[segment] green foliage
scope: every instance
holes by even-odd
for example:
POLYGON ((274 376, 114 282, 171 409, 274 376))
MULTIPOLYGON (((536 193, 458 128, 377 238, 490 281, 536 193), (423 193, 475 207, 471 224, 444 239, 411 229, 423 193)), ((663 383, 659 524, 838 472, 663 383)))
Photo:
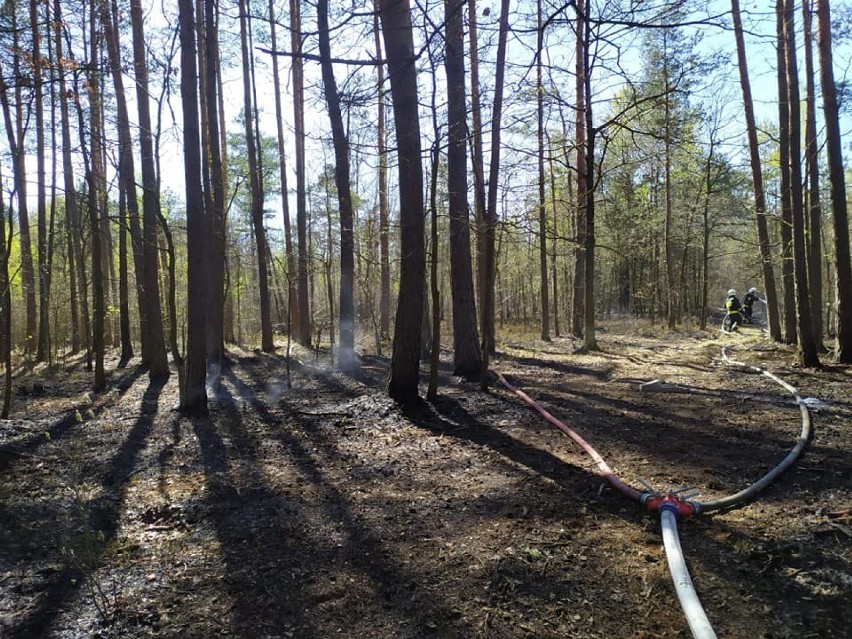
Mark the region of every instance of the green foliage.
POLYGON ((524 547, 523 552, 525 557, 528 561, 533 562, 544 560, 548 560, 550 557, 550 553, 546 551, 533 547, 524 547))
MULTIPOLYGON (((226 187, 226 201, 233 201, 235 209, 229 217, 235 224, 250 227, 251 199, 249 167, 246 142, 244 132, 230 132, 227 139, 228 147, 228 183, 226 187)), ((267 205, 277 208, 281 190, 278 145, 276 137, 260 134, 260 169, 265 201, 264 206, 264 214, 267 219, 273 217, 272 209, 267 209, 267 205)), ((231 131, 242 131, 244 127, 243 120, 243 112, 231 131)))

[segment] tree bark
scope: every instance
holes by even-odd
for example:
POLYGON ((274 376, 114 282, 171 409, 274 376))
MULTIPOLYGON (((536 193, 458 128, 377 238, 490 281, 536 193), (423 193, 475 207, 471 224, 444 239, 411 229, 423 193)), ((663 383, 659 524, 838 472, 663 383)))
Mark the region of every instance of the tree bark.
MULTIPOLYGON (((122 64, 117 30, 118 8, 115 2, 102 2, 100 6, 100 17, 107 46, 110 69, 112 75, 117 111, 117 124, 119 139, 118 154, 119 158, 118 175, 121 190, 124 191, 131 232, 140 319, 140 332, 142 365, 149 367, 149 373, 154 375, 150 368, 155 361, 153 352, 154 344, 150 335, 151 323, 150 315, 154 303, 159 309, 159 297, 156 301, 149 299, 148 290, 144 277, 145 267, 144 242, 142 234, 136 189, 135 165, 128 109, 124 88, 122 64)), ((169 374, 164 349, 161 356, 160 368, 155 376, 163 375, 162 369, 165 364, 165 375, 169 374)), ((93 147, 93 165, 96 160, 93 147)))
MULTIPOLYGON (((125 211, 133 218, 133 227, 139 232, 139 214, 136 193, 135 170, 128 112, 124 90, 123 75, 117 29, 117 4, 103 2, 100 6, 100 18, 108 49, 110 69, 112 76, 117 108, 117 125, 119 136, 119 158, 118 173, 121 195, 121 209, 120 224, 125 222, 125 211)), ((145 284, 137 278, 137 284, 141 331, 144 336, 141 341, 150 349, 150 342, 147 335, 148 325, 148 308, 145 284)), ((125 328, 129 329, 129 322, 121 321, 122 362, 126 362, 134 355, 129 335, 122 334, 125 328)), ((134 245, 137 249, 135 264, 137 277, 143 274, 143 266, 139 260, 142 256, 140 238, 136 236, 134 245)), ((124 273, 119 274, 119 307, 122 308, 123 282, 124 273)), ((150 362, 150 350, 143 349, 143 361, 150 362)), ((120 270, 126 269, 126 262, 120 262, 120 270)), ((121 229, 120 242, 126 240, 121 229)))
MULTIPOLYGON (((440 361, 441 319, 441 307, 440 290, 438 278, 438 257, 439 253, 438 240, 437 182, 440 159, 440 132, 435 125, 435 140, 433 144, 429 197, 430 201, 429 209, 430 213, 430 235, 431 253, 429 263, 430 275, 432 345, 430 352, 430 360, 429 379, 426 399, 433 403, 438 397, 438 373, 440 361)), ((433 90, 433 113, 435 112, 434 95, 433 90)), ((434 121, 438 119, 433 115, 434 121)))
POLYGON ((454 351, 454 375, 474 378, 481 373, 482 362, 479 347, 471 256, 470 223, 467 198, 468 189, 467 174, 467 115, 464 60, 463 19, 464 0, 445 0, 445 65, 447 82, 448 122, 447 175, 449 209, 451 281, 454 351))
MULTIPOLYGON (((219 54, 218 37, 219 28, 217 19, 215 24, 216 40, 216 57, 215 72, 218 108, 220 164, 223 193, 221 208, 221 228, 219 230, 220 222, 217 218, 220 214, 218 210, 213 212, 214 219, 210 223, 216 226, 214 233, 221 233, 222 249, 221 253, 223 276, 223 303, 224 307, 223 316, 223 339, 231 342, 235 341, 233 287, 229 286, 228 257, 226 250, 228 235, 228 229, 227 210, 225 202, 225 185, 229 184, 228 173, 228 161, 227 132, 225 124, 225 112, 224 88, 221 59, 219 54)), ((209 0, 216 7, 207 12, 213 15, 212 10, 218 11, 219 0, 209 0)))
POLYGON ((53 0, 54 14, 53 24, 56 56, 60 60, 59 79, 59 96, 62 137, 62 155, 66 221, 68 240, 69 281, 72 311, 72 352, 77 353, 82 346, 88 353, 90 349, 90 322, 85 267, 81 249, 79 203, 75 184, 71 153, 73 146, 71 135, 69 106, 68 102, 73 93, 67 86, 66 75, 71 69, 63 62, 63 21, 60 0, 53 0), (75 312, 79 303, 79 313, 75 312))
MULTIPOLYGON (((468 0, 468 19, 471 89, 471 122, 470 141, 472 170, 474 181, 474 190, 477 270, 476 281, 479 298, 480 317, 484 317, 484 297, 485 281, 484 252, 486 195, 484 173, 484 159, 482 133, 482 122, 479 77, 479 62, 477 17, 476 0, 468 0)), ((481 324, 480 329, 484 335, 485 327, 481 324)))
MULTIPOLYGON (((29 219, 25 138, 22 85, 17 79, 22 77, 21 64, 21 56, 13 56, 14 95, 10 101, 9 93, 10 89, 0 69, 0 98, 4 112, 9 146, 13 160, 13 169, 14 189, 17 199, 22 286, 25 305, 25 354, 32 354, 35 349, 37 335, 37 309, 36 300, 35 269, 32 257, 32 245, 29 219), (15 116, 12 118, 10 104, 15 104, 15 116)), ((19 50, 20 42, 17 14, 13 7, 11 29, 13 36, 13 50, 19 50)))
POLYGON ((807 260, 808 283, 810 296, 813 333, 818 350, 823 350, 823 326, 822 253, 821 211, 819 159, 819 150, 817 145, 815 73, 813 59, 813 29, 812 24, 813 0, 802 0, 806 88, 806 109, 805 156, 807 181, 808 185, 806 215, 805 221, 808 241, 807 260))
POLYGON ((778 343, 782 340, 781 328, 778 312, 778 300, 768 226, 766 220, 766 204, 755 118, 739 4, 739 0, 731 0, 740 82, 742 90, 755 204, 755 219, 757 230, 770 337, 778 343))
MULTIPOLYGON (((51 301, 54 261, 54 257, 56 249, 56 220, 59 203, 58 193, 60 189, 58 175, 59 154, 54 151, 50 155, 50 192, 49 196, 50 206, 47 223, 46 280, 46 286, 48 291, 47 300, 51 301)), ((50 98, 49 130, 50 134, 50 148, 54 150, 59 148, 59 124, 57 119, 58 95, 56 91, 58 75, 58 64, 50 64, 49 76, 50 98)), ((47 52, 47 58, 52 61, 57 60, 53 50, 54 43, 50 29, 53 19, 51 12, 51 4, 49 0, 44 0, 46 22, 44 34, 47 52)), ((56 315, 54 312, 54 331, 49 333, 48 346, 48 361, 51 366, 54 362, 54 356, 58 353, 60 345, 54 342, 55 337, 58 333, 58 325, 56 315)), ((76 318, 74 304, 69 304, 72 316, 72 323, 76 318)), ((48 304, 48 321, 50 321, 50 310, 48 304)))
POLYGON ((92 336, 94 363, 94 377, 93 388, 97 393, 105 389, 104 348, 105 299, 104 286, 103 252, 102 197, 105 187, 105 180, 102 148, 103 144, 101 121, 101 100, 100 83, 95 71, 98 66, 95 61, 99 60, 101 48, 101 39, 97 27, 97 17, 93 7, 90 19, 90 68, 87 80, 90 104, 91 142, 91 159, 87 176, 89 192, 88 197, 92 268, 92 293, 93 311, 92 336))
POLYGON ((205 76, 203 105, 206 113, 207 133, 205 152, 208 164, 207 211, 209 234, 208 241, 209 253, 206 261, 209 268, 208 294, 212 310, 206 336, 208 372, 211 376, 210 385, 218 388, 224 356, 225 328, 225 261, 226 239, 225 200, 225 161, 221 144, 221 136, 225 128, 219 104, 220 87, 218 82, 220 65, 218 30, 218 0, 204 0, 204 72, 205 76))
POLYGON ((538 172, 538 194, 539 252, 541 315, 541 340, 550 342, 549 299, 549 287, 547 263, 547 220, 545 190, 545 158, 544 143, 545 139, 544 120, 544 103, 543 68, 544 29, 541 0, 537 1, 538 22, 537 31, 536 75, 537 111, 538 172))
POLYGON ((317 9, 319 34, 319 45, 324 91, 331 124, 335 157, 335 182, 337 189, 340 223, 340 254, 339 329, 339 353, 338 362, 341 369, 348 372, 354 371, 357 366, 354 348, 355 320, 354 305, 354 219, 350 186, 349 142, 344 127, 331 58, 327 0, 318 0, 317 9))
POLYGON ((714 127, 710 133, 709 146, 704 165, 704 191, 701 206, 702 231, 701 250, 701 276, 700 315, 699 325, 702 330, 706 329, 709 310, 709 281, 711 216, 710 212, 711 196, 714 181, 712 175, 715 158, 715 151, 717 143, 717 137, 718 127, 714 127))
MULTIPOLYGON (((4 367, 4 388, 2 408, 0 412, 0 419, 9 419, 11 406, 12 394, 13 372, 11 357, 12 348, 11 294, 9 272, 9 246, 6 234, 6 207, 2 197, 2 189, 0 189, 0 339, 0 354, 4 367)), ((11 219, 10 214, 9 227, 10 237, 12 232, 11 219)))
POLYGON ((127 216, 126 193, 120 189, 119 196, 119 310, 121 352, 118 367, 123 369, 133 356, 133 346, 131 337, 129 292, 127 231, 127 216))
POLYGON ((242 61, 244 117, 251 197, 252 224, 254 232, 257 255, 258 281, 261 328, 261 348, 263 352, 272 352, 274 348, 272 329, 271 325, 267 246, 264 222, 262 173, 259 168, 260 142, 256 137, 253 116, 255 108, 252 98, 252 85, 255 80, 249 64, 250 54, 248 43, 248 17, 247 0, 239 0, 239 6, 242 61))
POLYGON ((50 339, 50 276, 48 258, 48 241, 46 203, 47 198, 46 187, 44 93, 41 46, 42 36, 41 29, 40 0, 30 0, 30 24, 32 39, 33 78, 36 144, 35 152, 36 164, 37 252, 39 289, 38 339, 36 353, 36 361, 43 362, 48 358, 50 339))
MULTIPOLYGON (((663 75, 664 85, 663 89, 664 111, 664 142, 665 152, 664 157, 665 189, 664 246, 666 288, 665 292, 667 323, 669 330, 674 330, 676 323, 678 294, 674 274, 673 224, 672 179, 671 171, 672 159, 672 149, 671 94, 673 88, 670 83, 667 51, 663 51, 663 75)), ((667 32, 663 31, 663 38, 664 48, 668 43, 667 32)))
MULTIPOLYGON (((380 339, 387 339, 390 334, 390 309, 391 305, 390 280, 389 223, 388 186, 387 182, 388 166, 386 143, 386 96, 384 64, 378 64, 377 69, 378 101, 377 106, 377 135, 378 171, 380 275, 380 301, 379 305, 380 319, 380 339)), ((381 33, 379 23, 379 15, 378 10, 374 13, 374 30, 376 54, 377 59, 382 60, 381 33)), ((378 7, 378 0, 374 0, 374 4, 378 7)))
POLYGON ((311 339, 311 324, 309 282, 309 256, 307 232, 307 213, 306 200, 307 186, 306 177, 304 99, 304 81, 303 64, 301 56, 302 50, 301 13, 300 0, 290 0, 290 14, 291 48, 293 53, 292 66, 294 121, 296 189, 298 262, 298 301, 295 325, 298 343, 310 347, 311 339))
POLYGON ((591 68, 589 63, 590 47, 590 32, 589 5, 586 3, 582 22, 582 57, 583 61, 582 86, 582 95, 578 103, 583 105, 581 111, 585 121, 586 142, 585 147, 585 181, 584 250, 584 292, 583 350, 587 352, 597 350, 595 322, 595 245, 596 241, 595 230, 595 193, 594 182, 595 140, 596 132, 593 126, 591 79, 591 68))
MULTIPOLYGON (((275 98, 275 107, 278 147, 280 159, 279 166, 279 173, 281 185, 282 212, 285 236, 285 257, 286 261, 288 294, 287 307, 287 324, 288 336, 293 333, 292 318, 297 299, 296 258, 292 237, 289 201, 289 193, 287 175, 287 166, 285 152, 283 114, 280 86, 280 76, 278 64, 278 57, 274 56, 272 61, 273 65, 273 83, 275 98)), ((269 12, 271 44, 273 50, 277 50, 277 34, 274 1, 269 0, 269 12)), ((289 348, 287 352, 289 358, 289 348)))
POLYGON ((577 152, 576 162, 577 166, 577 184, 576 199, 577 205, 575 218, 574 289, 572 300, 572 333, 578 337, 583 337, 585 312, 585 261, 587 188, 586 145, 586 118, 585 114, 586 104, 584 79, 585 75, 585 37, 585 0, 577 0, 576 11, 577 16, 576 25, 575 70, 576 83, 575 87, 576 123, 575 141, 577 152))
POLYGON ((184 170, 185 174, 187 221, 187 336, 185 377, 180 396, 180 410, 190 414, 207 414, 206 377, 206 358, 207 292, 206 223, 203 203, 201 175, 202 163, 200 145, 198 94, 198 79, 193 0, 179 0, 179 30, 181 49, 181 100, 183 112, 184 170))
POLYGON ((790 142, 789 155, 791 215, 792 226, 798 355, 799 363, 806 367, 818 367, 820 363, 813 334, 810 300, 807 272, 807 254, 803 205, 801 158, 801 135, 799 83, 795 36, 795 19, 794 0, 781 0, 779 4, 783 10, 783 35, 785 42, 784 50, 787 79, 789 111, 789 136, 790 142))
MULTIPOLYGON (((132 30, 133 60, 136 83, 136 94, 139 123, 139 135, 142 189, 142 275, 147 308, 145 314, 139 318, 147 322, 144 332, 149 343, 149 377, 153 379, 163 378, 169 375, 169 367, 166 353, 160 293, 158 260, 159 256, 157 234, 160 203, 159 183, 156 170, 152 136, 152 125, 144 33, 144 19, 140 0, 130 0, 132 30)), ((113 0, 114 15, 118 18, 118 8, 113 0)))
POLYGON ((398 144, 398 170, 399 174, 401 245, 400 272, 400 293, 398 297, 388 391, 389 395, 400 403, 411 403, 418 400, 421 326, 423 318, 425 283, 425 262, 422 169, 417 83, 411 17, 410 0, 380 0, 380 12, 393 102, 394 118, 398 144))
POLYGON ((852 364, 852 261, 850 257, 850 243, 845 180, 842 152, 842 143, 839 122, 839 110, 833 66, 830 0, 817 0, 818 45, 825 128, 834 238, 837 298, 836 317, 836 358, 841 363, 852 364))
POLYGON ((482 348, 482 364, 481 387, 486 388, 490 356, 496 351, 495 320, 496 241, 497 213, 497 202, 501 144, 500 140, 509 14, 509 0, 502 0, 499 26, 495 76, 494 98, 492 108, 491 135, 491 150, 487 198, 484 218, 483 265, 484 272, 483 283, 484 288, 481 314, 482 348))
POLYGON ((783 34, 784 28, 782 6, 783 0, 776 0, 777 24, 777 56, 778 68, 777 75, 779 102, 779 148, 781 176, 781 234, 782 278, 784 289, 784 342, 795 345, 798 337, 797 333, 795 279, 793 251, 793 218, 791 193, 790 158, 790 112, 788 79, 786 73, 787 56, 785 50, 787 45, 783 34))
POLYGON ((548 136, 548 155, 550 194, 551 206, 553 213, 553 239, 551 245, 551 277, 553 317, 554 333, 556 337, 560 337, 561 333, 560 326, 559 292, 558 288, 557 269, 557 239, 558 235, 559 221, 556 191, 556 176, 554 168, 553 148, 553 144, 548 136))

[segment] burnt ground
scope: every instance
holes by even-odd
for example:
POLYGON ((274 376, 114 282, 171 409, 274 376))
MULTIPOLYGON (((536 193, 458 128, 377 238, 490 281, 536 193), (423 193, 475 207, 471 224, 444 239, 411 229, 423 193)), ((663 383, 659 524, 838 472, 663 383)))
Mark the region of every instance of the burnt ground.
MULTIPOLYGON (((450 376, 447 362, 439 402, 403 412, 383 394, 387 360, 367 358, 359 380, 322 369, 319 362, 293 369, 292 388, 285 388, 285 358, 233 350, 209 418, 185 418, 176 413, 176 379, 157 387, 133 369, 110 370, 110 391, 97 396, 86 393, 89 376, 74 362, 17 382, 13 420, 0 423, 0 636, 7 637, 486 638, 645 638, 690 636, 667 570, 658 518, 609 487, 577 446, 501 386, 481 393, 477 385, 450 376)), ((680 522, 681 543, 697 592, 719 637, 852 637, 852 368, 828 365, 823 371, 797 369, 791 349, 769 344, 752 331, 741 335, 657 331, 603 324, 598 354, 574 354, 575 342, 505 342, 493 366, 592 443, 622 479, 638 487, 640 478, 661 491, 697 484, 704 502, 740 491, 777 464, 794 444, 801 429, 801 414, 788 392, 763 375, 722 363, 722 346, 740 360, 769 369, 814 401, 815 439, 800 462, 747 506, 680 522), (640 383, 662 378, 680 392, 642 392, 640 383)))

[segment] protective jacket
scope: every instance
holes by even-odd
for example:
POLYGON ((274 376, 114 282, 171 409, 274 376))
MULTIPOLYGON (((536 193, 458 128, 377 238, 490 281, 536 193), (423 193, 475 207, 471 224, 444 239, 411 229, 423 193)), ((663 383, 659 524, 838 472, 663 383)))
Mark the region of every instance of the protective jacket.
POLYGON ((742 311, 742 306, 738 298, 734 295, 730 295, 726 300, 726 307, 728 315, 737 315, 742 311))

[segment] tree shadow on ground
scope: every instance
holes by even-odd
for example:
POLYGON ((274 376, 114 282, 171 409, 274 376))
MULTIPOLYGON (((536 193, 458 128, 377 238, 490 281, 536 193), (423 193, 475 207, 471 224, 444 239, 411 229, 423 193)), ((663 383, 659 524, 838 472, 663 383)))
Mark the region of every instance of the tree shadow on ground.
POLYGON ((526 366, 546 370, 551 370, 561 374, 568 375, 588 377, 603 381, 608 380, 615 369, 615 364, 608 364, 600 368, 593 368, 564 362, 532 357, 523 357, 502 352, 498 352, 495 357, 495 360, 512 362, 516 365, 526 366))
MULTIPOLYGON (((771 609, 792 636, 842 637, 852 622, 852 594, 844 582, 844 564, 840 557, 844 543, 839 536, 829 540, 824 533, 820 539, 804 537, 788 530, 786 536, 770 537, 752 534, 741 526, 732 524, 725 516, 714 514, 682 524, 680 533, 683 545, 690 550, 687 559, 697 584, 727 583, 732 584, 749 583, 753 587, 744 594, 764 609, 771 609), (773 604, 780 599, 807 601, 807 606, 778 606, 773 604), (764 580, 753 581, 754 574, 767 575, 764 580)), ((702 600, 707 610, 724 610, 726 602, 715 595, 719 589, 708 586, 700 589, 702 600)), ((725 617, 715 620, 720 636, 725 636, 725 617)))
MULTIPOLYGON (((102 409, 107 399, 103 399, 93 405, 89 402, 82 402, 67 410, 64 416, 50 426, 47 430, 34 433, 8 443, 0 444, 0 472, 6 470, 14 460, 30 455, 41 446, 49 442, 54 442, 69 436, 73 431, 75 425, 79 423, 79 414, 84 411, 102 409)), ((114 386, 120 396, 125 394, 137 381, 144 371, 136 369, 121 376, 114 386)))
MULTIPOLYGON (((640 458, 653 460, 655 467, 689 467, 718 489, 728 486, 727 492, 737 492, 780 462, 796 443, 800 430, 798 409, 792 404, 786 419, 790 421, 790 435, 750 428, 748 420, 741 421, 713 419, 714 411, 721 410, 718 406, 705 409, 693 397, 679 394, 680 401, 641 397, 635 402, 620 397, 591 392, 586 385, 576 387, 565 385, 550 385, 546 390, 530 391, 543 406, 568 426, 578 429, 579 435, 600 451, 615 449, 629 451, 640 458), (738 446, 726 446, 723 458, 719 455, 719 441, 738 442, 738 446)), ((533 410, 512 395, 507 395, 505 402, 515 401, 533 416, 538 416, 533 410)), ((772 406, 789 404, 782 395, 766 399, 772 406)), ((786 497, 783 491, 766 490, 766 496, 782 500, 786 497)), ((713 400, 718 394, 714 389, 705 394, 713 400)), ((657 486, 665 491, 681 486, 657 486)))
MULTIPOLYGON (((213 419, 194 420, 193 427, 198 438, 207 481, 206 507, 220 542, 226 566, 226 587, 234 602, 231 632, 243 638, 290 627, 300 637, 327 637, 328 629, 317 618, 319 607, 328 602, 348 595, 343 574, 360 574, 358 595, 383 606, 387 618, 412 627, 425 627, 430 616, 451 618, 449 604, 433 593, 422 598, 426 606, 411 606, 410 599, 417 594, 419 578, 405 569, 387 548, 379 533, 354 510, 353 498, 332 480, 327 469, 341 464, 341 457, 313 420, 288 414, 285 422, 280 412, 273 412, 265 401, 266 380, 254 379, 251 385, 233 375, 228 375, 217 399, 219 409, 213 419), (293 479, 271 486, 271 477, 264 472, 264 447, 274 440, 285 453, 276 458, 285 465, 277 469, 293 479), (246 423, 239 406, 245 401, 260 422, 246 423), (234 507, 234 492, 241 494, 238 506, 234 507)), ((456 631, 469 636, 470 628, 456 631)))
MULTIPOLYGON (((434 413, 427 404, 405 408, 402 413, 414 425, 437 435, 442 435, 469 442, 491 450, 514 463, 536 474, 549 479, 575 495, 590 495, 598 492, 602 482, 606 481, 602 476, 570 464, 549 452, 522 441, 495 427, 478 421, 455 399, 443 397, 433 403, 434 413)), ((624 514, 618 504, 607 510, 621 518, 624 514)), ((620 507, 630 501, 625 495, 620 507)))
MULTIPOLYGON (((136 462, 151 432, 164 382, 151 382, 143 395, 139 417, 116 454, 112 457, 102 475, 90 479, 103 488, 100 497, 88 502, 80 502, 77 512, 67 513, 68 507, 57 500, 56 505, 57 517, 77 517, 77 524, 71 528, 79 533, 67 540, 63 547, 74 552, 77 561, 62 558, 61 549, 54 543, 40 543, 39 548, 51 548, 50 559, 65 564, 48 582, 40 587, 41 592, 38 601, 26 615, 9 630, 9 638, 18 639, 46 636, 64 605, 87 581, 99 579, 96 571, 100 560, 110 543, 115 539, 124 502, 127 482, 134 471, 136 462)), ((28 562, 31 558, 24 556, 12 561, 13 565, 28 562)), ((124 379, 139 377, 137 372, 124 379)), ((86 481, 86 477, 76 481, 86 481)))

